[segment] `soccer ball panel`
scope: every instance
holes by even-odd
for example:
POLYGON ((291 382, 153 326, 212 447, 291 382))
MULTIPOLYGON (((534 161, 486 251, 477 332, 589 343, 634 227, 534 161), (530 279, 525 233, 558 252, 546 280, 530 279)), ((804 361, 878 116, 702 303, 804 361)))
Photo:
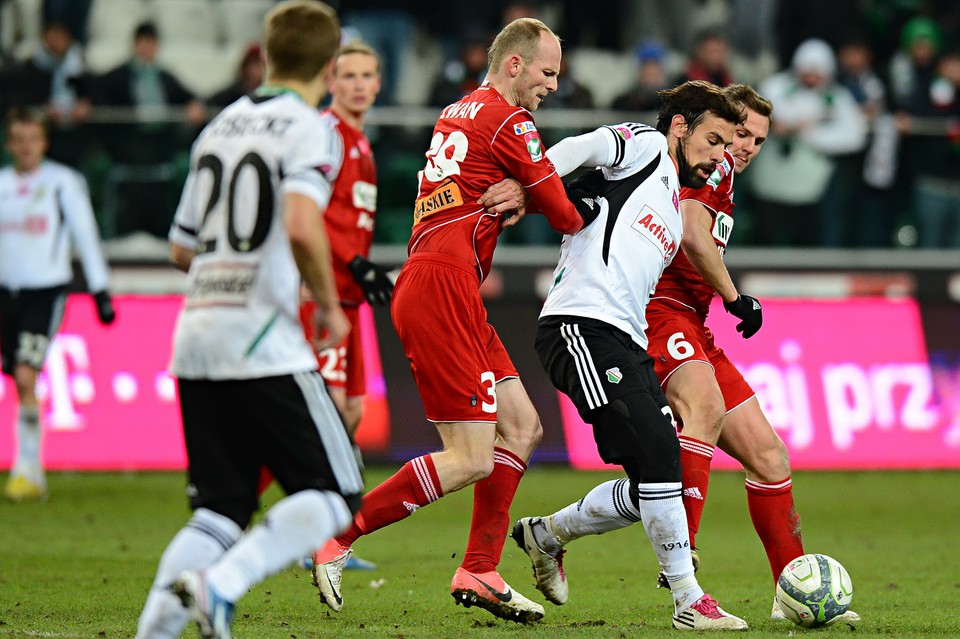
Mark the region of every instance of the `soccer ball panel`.
POLYGON ((785 567, 778 580, 777 595, 784 615, 796 624, 803 627, 818 627, 824 625, 849 609, 853 594, 853 586, 849 575, 844 567, 832 557, 820 554, 807 554, 792 561, 785 567))

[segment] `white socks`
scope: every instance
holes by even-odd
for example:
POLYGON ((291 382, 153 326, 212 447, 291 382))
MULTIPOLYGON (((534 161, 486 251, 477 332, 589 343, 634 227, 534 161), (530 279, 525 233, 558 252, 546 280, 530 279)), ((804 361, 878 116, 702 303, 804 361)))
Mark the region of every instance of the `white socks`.
POLYGON ((644 527, 656 554, 662 570, 670 585, 675 607, 677 613, 687 608, 704 594, 695 577, 690 551, 689 536, 686 517, 682 501, 682 485, 679 481, 667 483, 639 483, 640 510, 644 527))
POLYGON ((149 593, 138 623, 137 639, 177 639, 189 620, 188 612, 182 605, 180 599, 166 588, 186 569, 204 570, 215 562, 240 538, 242 531, 237 524, 228 518, 206 509, 201 508, 196 510, 186 525, 175 535, 161 557, 154 582, 149 593))
MULTIPOLYGON (((606 482, 594 488, 582 499, 560 510, 545 520, 556 536, 561 546, 573 540, 588 535, 601 534, 627 527, 641 520, 641 514, 633 504, 629 494, 629 480, 625 478, 606 482)), ((561 548, 540 547, 546 552, 555 553, 561 548)))
POLYGON ((17 423, 17 455, 13 473, 18 474, 23 474, 32 481, 39 482, 43 477, 43 469, 40 458, 41 442, 42 434, 39 417, 39 408, 35 406, 28 408, 20 405, 17 423))
POLYGON ((206 574, 207 585, 230 602, 236 602, 252 587, 269 576, 287 567, 318 548, 349 525, 352 520, 352 514, 341 496, 331 491, 305 490, 286 497, 275 504, 267 513, 263 521, 255 527, 229 550, 206 574))

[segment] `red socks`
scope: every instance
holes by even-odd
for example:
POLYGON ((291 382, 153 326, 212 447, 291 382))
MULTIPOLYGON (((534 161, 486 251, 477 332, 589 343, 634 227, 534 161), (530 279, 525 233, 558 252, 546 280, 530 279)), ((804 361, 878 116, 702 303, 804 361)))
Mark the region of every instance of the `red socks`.
POLYGON ((427 505, 443 496, 435 466, 430 455, 425 455, 409 461, 395 474, 373 489, 363 497, 361 509, 354 517, 354 521, 349 529, 336 539, 343 546, 351 546, 358 537, 372 532, 409 516, 419 508, 427 505))
POLYGON ((775 584, 783 568, 791 561, 804 554, 799 516, 794 507, 791 478, 787 477, 784 481, 768 484, 747 480, 746 487, 749 511, 754 526, 767 554, 775 584))
POLYGON ((503 548, 510 525, 509 509, 527 465, 523 460, 513 453, 503 448, 494 447, 494 468, 491 474, 474 485, 474 503, 469 538, 461 566, 464 570, 476 574, 495 571, 500 560, 503 548))
POLYGON ((695 536, 698 531, 704 507, 709 483, 710 469, 714 447, 701 441, 685 436, 679 433, 680 449, 681 478, 683 489, 683 505, 686 513, 691 547, 696 547, 695 536))

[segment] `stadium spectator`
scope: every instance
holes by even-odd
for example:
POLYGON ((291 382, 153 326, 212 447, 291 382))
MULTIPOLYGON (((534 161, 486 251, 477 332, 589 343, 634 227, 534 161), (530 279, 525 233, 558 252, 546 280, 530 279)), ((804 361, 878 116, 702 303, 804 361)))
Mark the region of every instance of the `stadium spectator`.
POLYGON ((192 516, 165 549, 138 623, 137 638, 178 638, 190 615, 198 624, 203 637, 229 639, 235 603, 253 586, 305 556, 346 525, 359 504, 364 485, 350 439, 317 371, 317 360, 300 324, 298 299, 302 281, 318 303, 317 329, 329 331, 319 347, 337 342, 350 328, 337 300, 328 242, 321 217, 330 197, 343 154, 331 123, 317 112, 339 41, 339 26, 334 10, 316 0, 289 0, 274 7, 265 18, 264 40, 268 64, 266 83, 252 99, 240 99, 221 113, 200 135, 193 149, 191 169, 170 235, 172 262, 188 273, 188 293, 175 330, 171 370, 177 379, 189 474, 192 516), (287 495, 268 510, 263 521, 244 533, 258 504, 258 472, 268 466, 287 495), (254 194, 259 201, 237 197, 237 193, 254 194))
POLYGON ((482 607, 498 617, 519 622, 533 622, 543 617, 543 608, 509 587, 496 570, 509 527, 509 508, 533 450, 543 436, 539 418, 495 329, 488 323, 479 288, 490 271, 494 250, 502 229, 521 218, 512 187, 508 202, 486 192, 510 176, 529 189, 532 199, 526 209, 543 211, 557 231, 573 234, 585 225, 579 211, 565 196, 564 187, 551 162, 543 157, 543 144, 530 112, 536 110, 546 95, 556 90, 561 54, 559 38, 541 21, 522 17, 503 28, 490 47, 488 75, 483 87, 441 111, 420 178, 408 259, 400 272, 391 305, 392 318, 414 374, 428 420, 437 424, 444 450, 416 458, 367 494, 351 528, 337 538, 337 552, 316 558, 321 599, 334 610, 342 609, 341 573, 357 538, 399 521, 447 494, 475 483, 474 507, 467 547, 449 588, 457 604, 482 607))
POLYGON ((893 118, 887 106, 886 87, 873 65, 873 54, 866 40, 856 37, 841 45, 837 53, 838 68, 837 81, 850 91, 867 120, 869 131, 867 145, 863 152, 852 156, 848 165, 837 170, 847 170, 844 178, 851 187, 858 189, 857 196, 849 200, 850 208, 845 216, 836 221, 841 227, 835 239, 843 246, 882 247, 892 245, 895 199, 891 190, 896 179, 897 165, 898 135, 893 118))
MULTIPOLYGON (((681 456, 670 410, 656 379, 654 359, 648 355, 646 309, 650 294, 666 268, 677 256, 687 231, 676 202, 681 187, 702 188, 725 160, 725 146, 733 143, 735 128, 744 123, 743 111, 714 84, 697 80, 660 93, 661 105, 656 128, 632 122, 599 128, 593 132, 562 141, 548 153, 562 176, 582 166, 601 166, 569 184, 570 198, 588 199, 598 214, 595 224, 605 231, 566 235, 551 287, 541 311, 535 345, 541 363, 555 387, 569 397, 582 419, 592 426, 598 452, 604 463, 621 466, 629 477, 630 495, 619 508, 629 509, 634 520, 642 522, 674 600, 672 627, 683 630, 745 630, 746 622, 722 610, 697 582, 684 513, 681 456)), ((531 557, 540 590, 555 604, 565 604, 569 592, 557 557, 562 551, 541 520, 522 519, 514 526, 513 538, 531 557), (544 580, 540 565, 546 563, 554 579, 544 580)))
POLYGON ((648 41, 636 47, 634 52, 637 62, 637 74, 634 86, 625 93, 615 98, 611 107, 616 110, 642 112, 654 112, 658 107, 658 92, 670 87, 670 83, 665 66, 665 51, 663 45, 655 41, 648 41))
MULTIPOLYGON (((812 39, 803 43, 795 52, 791 69, 775 74, 761 83, 759 91, 773 103, 777 113, 766 153, 758 159, 751 176, 752 191, 757 200, 755 221, 756 239, 763 244, 806 246, 839 246, 844 218, 856 193, 846 179, 847 172, 838 170, 838 163, 845 164, 850 156, 863 150, 866 144, 867 120, 850 91, 836 82, 836 61, 832 47, 822 40, 812 39)), ((858 175, 853 186, 860 184, 858 175)))
POLYGON ((238 69, 236 77, 232 83, 210 96, 206 101, 208 105, 222 109, 243 96, 250 94, 262 83, 265 71, 265 64, 263 59, 261 46, 257 43, 252 43, 245 50, 238 69))
POLYGON ((101 125, 105 148, 113 161, 108 179, 111 184, 114 206, 112 226, 114 234, 121 236, 144 231, 156 237, 165 237, 176 205, 176 186, 179 182, 173 163, 178 154, 182 155, 195 135, 197 126, 205 120, 205 107, 174 75, 160 66, 157 60, 160 43, 159 34, 153 22, 143 22, 135 28, 132 45, 133 53, 131 58, 96 80, 94 96, 96 105, 123 107, 129 110, 119 115, 120 121, 101 125), (175 111, 170 108, 182 109, 182 115, 175 111))
POLYGON ((719 30, 709 29, 698 34, 694 48, 685 69, 676 80, 677 84, 693 80, 700 80, 709 82, 722 87, 732 84, 734 79, 729 67, 730 61, 730 48, 726 37, 719 30))
POLYGON ((430 105, 440 107, 450 105, 476 90, 482 82, 487 68, 487 50, 489 43, 487 38, 479 34, 475 34, 467 37, 463 42, 457 58, 449 61, 444 65, 441 75, 436 79, 430 93, 430 105))
POLYGON ((960 78, 957 74, 958 54, 955 50, 943 55, 943 35, 937 23, 922 15, 911 20, 904 26, 901 38, 901 50, 891 63, 891 92, 897 126, 902 138, 901 166, 907 171, 906 181, 911 187, 910 201, 918 232, 918 246, 926 248, 960 248, 960 161, 957 150, 956 120, 960 115, 960 78))
POLYGON ((0 351, 3 374, 13 377, 20 406, 16 427, 17 455, 4 490, 5 497, 15 502, 44 500, 48 494, 41 451, 42 435, 36 385, 48 348, 60 327, 68 288, 73 278, 72 263, 73 249, 79 256, 88 287, 93 293, 99 320, 104 324, 113 323, 115 315, 108 291, 109 275, 85 182, 74 170, 45 158, 48 142, 45 117, 38 111, 15 108, 7 114, 6 145, 13 164, 0 170, 0 191, 3 201, 0 211, 0 351))
MULTIPOLYGON (((769 130, 772 105, 747 85, 733 85, 724 92, 746 107, 746 121, 737 126, 733 142, 705 186, 681 188, 681 215, 684 223, 680 251, 664 271, 646 310, 648 343, 647 350, 670 405, 678 417, 683 500, 691 547, 699 565, 696 538, 707 493, 712 455, 716 445, 742 463, 747 476, 747 496, 751 517, 769 559, 774 584, 786 563, 804 553, 794 504, 786 448, 766 419, 751 388, 722 351, 713 344, 713 335, 704 323, 713 295, 722 296, 726 309, 742 320, 737 328, 749 339, 762 325, 762 310, 754 298, 739 294, 722 260, 733 229, 733 181, 758 154, 769 130)), ((514 538, 531 558, 540 590, 565 594, 569 588, 561 565, 563 548, 577 538, 624 528, 642 520, 648 526, 648 519, 637 506, 638 487, 632 478, 608 481, 594 488, 581 500, 546 517, 520 519, 515 526, 514 538)), ((786 619, 776 599, 770 616, 775 619, 786 619)), ((671 578, 661 573, 660 585, 671 586, 671 578)), ((858 621, 858 615, 849 611, 843 620, 858 621)), ((564 604, 565 596, 554 602, 564 604)))

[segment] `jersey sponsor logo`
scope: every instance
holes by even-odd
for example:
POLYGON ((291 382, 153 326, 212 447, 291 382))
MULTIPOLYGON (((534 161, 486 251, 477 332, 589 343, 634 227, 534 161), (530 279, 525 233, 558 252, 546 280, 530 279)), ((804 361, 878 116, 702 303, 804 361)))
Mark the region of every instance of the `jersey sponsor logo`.
POLYGON ((729 241, 734 223, 733 217, 725 213, 720 212, 715 219, 711 230, 712 236, 720 249, 722 257, 725 248, 729 241))
POLYGON ((354 208, 370 211, 376 211, 377 185, 359 180, 353 183, 352 192, 352 200, 354 208))
POLYGON ((661 216, 649 206, 644 206, 631 226, 636 231, 651 241, 654 245, 660 249, 665 262, 670 261, 677 250, 677 242, 661 216))
POLYGON ((242 306, 246 305, 256 278, 256 266, 247 264, 214 264, 199 266, 196 275, 190 285, 188 293, 187 306, 191 308, 205 306, 242 306))
POLYGON ((420 223, 423 219, 440 211, 464 204, 461 192, 458 185, 451 180, 447 180, 439 185, 436 189, 429 194, 418 199, 415 204, 414 215, 414 225, 420 223))
POLYGON ((525 121, 518 124, 515 124, 513 128, 516 135, 523 135, 527 133, 532 132, 537 130, 535 124, 531 121, 525 121))
POLYGON ((478 113, 483 107, 485 103, 479 102, 458 102, 445 108, 441 113, 440 118, 462 118, 475 119, 478 113))
POLYGON ((619 384, 623 377, 623 375, 619 368, 620 367, 613 367, 606 370, 605 372, 608 382, 615 384, 619 384))
POLYGON ((21 221, 5 221, 0 224, 0 232, 21 232, 30 235, 43 235, 48 229, 49 220, 45 216, 39 215, 28 215, 21 221))
POLYGON ((374 218, 369 213, 361 210, 357 220, 356 227, 364 230, 373 234, 375 225, 374 218))
POLYGON ((532 161, 537 162, 541 161, 543 158, 543 146, 538 134, 536 131, 524 135, 525 144, 532 161))

